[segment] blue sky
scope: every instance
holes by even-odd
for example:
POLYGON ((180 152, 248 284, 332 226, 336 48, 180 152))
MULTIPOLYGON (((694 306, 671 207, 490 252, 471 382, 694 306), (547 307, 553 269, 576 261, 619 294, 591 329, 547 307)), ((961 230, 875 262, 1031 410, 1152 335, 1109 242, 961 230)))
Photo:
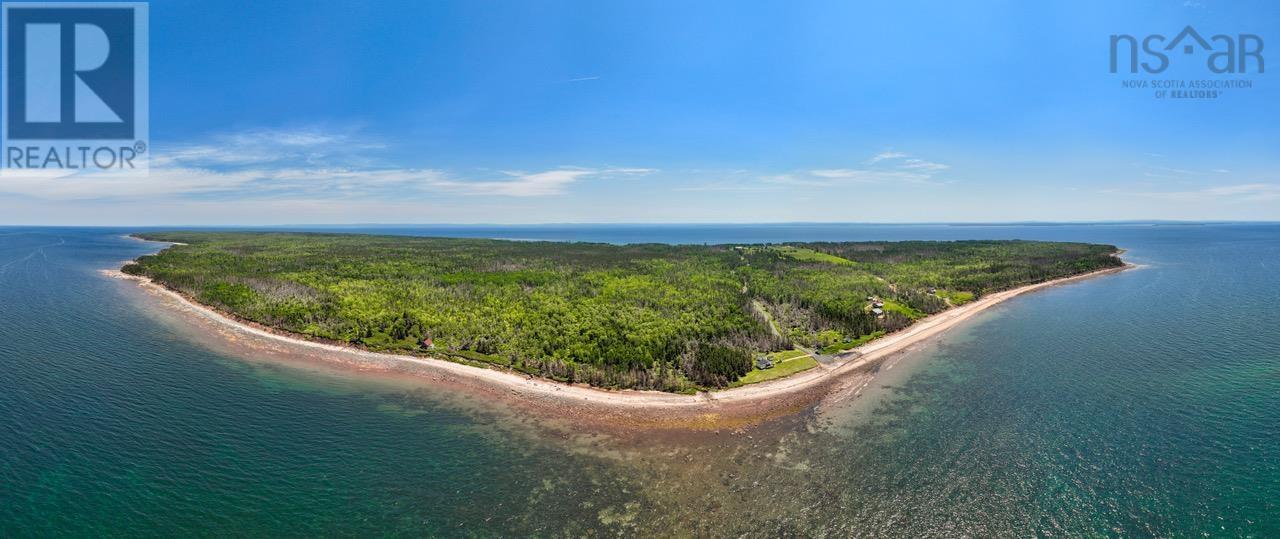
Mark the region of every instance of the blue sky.
POLYGON ((1238 75, 1255 85, 1211 100, 1155 99, 1151 90, 1121 89, 1122 79, 1208 79, 1193 57, 1154 77, 1108 73, 1108 39, 1114 33, 1173 35, 1190 23, 1205 34, 1256 34, 1273 43, 1280 63, 1280 3, 1169 0, 1138 2, 568 2, 502 1, 470 2, 152 2, 150 12, 151 172, 149 177, 5 177, 0 184, 0 222, 16 224, 198 224, 866 221, 871 222, 1162 219, 1280 220, 1280 98, 1274 73, 1238 75))

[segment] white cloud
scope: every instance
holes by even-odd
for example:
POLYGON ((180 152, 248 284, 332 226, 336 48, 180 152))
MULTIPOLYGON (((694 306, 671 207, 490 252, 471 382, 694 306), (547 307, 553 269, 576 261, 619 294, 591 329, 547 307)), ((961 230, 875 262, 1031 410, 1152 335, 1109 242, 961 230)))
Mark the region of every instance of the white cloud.
POLYGON ((1206 171, 1202 170, 1193 170, 1181 168, 1134 163, 1135 166, 1141 169, 1143 177, 1173 180, 1183 183, 1215 175, 1220 175, 1229 174, 1233 171, 1225 168, 1213 168, 1206 171))
POLYGON ((866 176, 869 171, 852 169, 816 169, 809 171, 810 174, 821 178, 838 179, 851 179, 866 176))
POLYGON ((153 149, 157 152, 151 159, 151 167, 182 166, 215 167, 256 165, 272 163, 299 163, 339 165, 360 162, 368 164, 369 151, 386 148, 384 143, 355 135, 353 130, 326 131, 316 127, 290 130, 258 129, 213 135, 209 140, 195 143, 182 143, 153 149))
POLYGON ((208 169, 171 167, 151 170, 149 174, 100 172, 76 174, 68 176, 38 175, 6 175, 0 186, 0 192, 49 199, 112 199, 154 197, 233 195, 239 200, 269 197, 326 197, 404 198, 424 195, 431 192, 516 197, 538 197, 564 194, 569 186, 584 178, 647 174, 651 169, 591 169, 565 168, 529 173, 506 173, 510 178, 497 180, 462 180, 439 170, 394 168, 380 169, 305 168, 257 169, 218 171, 208 169))
POLYGON ((933 172, 945 170, 950 168, 950 166, 944 164, 926 161, 925 160, 912 158, 913 159, 906 159, 901 166, 901 168, 908 169, 928 171, 933 172))
POLYGON ((935 178, 940 172, 950 169, 949 165, 913 158, 903 152, 886 151, 873 156, 865 162, 866 166, 859 168, 821 168, 789 173, 758 176, 753 180, 745 177, 739 182, 722 181, 675 188, 679 191, 753 191, 775 189, 779 186, 804 187, 833 187, 851 184, 895 184, 944 185, 952 182, 935 178))
POLYGON ((1184 169, 1160 166, 1148 166, 1152 170, 1169 174, 1180 175, 1184 176, 1189 175, 1196 175, 1198 172, 1184 169))
POLYGON ((837 168, 809 170, 807 175, 828 180, 828 184, 855 182, 866 183, 901 182, 924 184, 948 183, 933 180, 938 173, 950 169, 949 165, 911 157, 905 152, 882 152, 866 160, 867 168, 837 168))
POLYGON ((1256 183, 1252 184, 1243 184, 1210 188, 1202 190, 1201 192, 1213 197, 1241 197, 1246 200, 1256 201, 1280 199, 1280 184, 1271 184, 1256 183))
POLYGON ((658 169, 648 168, 622 168, 615 167, 606 169, 606 173, 614 175, 629 175, 633 176, 646 175, 658 172, 658 169))
POLYGON ((875 164, 887 160, 901 159, 908 156, 908 154, 902 152, 886 151, 875 155, 865 163, 870 164, 875 164))
POLYGON ((722 181, 708 184, 677 187, 673 190, 683 192, 751 192, 774 191, 781 189, 781 186, 770 186, 751 183, 728 182, 722 181))
POLYGON ((34 171, 5 171, 0 193, 54 200, 89 200, 168 199, 189 201, 216 198, 240 201, 258 199, 291 200, 316 199, 355 200, 403 200, 438 193, 519 197, 538 197, 564 194, 569 186, 585 178, 638 176, 653 173, 653 169, 620 167, 597 169, 567 167, 535 172, 503 172, 506 178, 473 180, 436 169, 381 166, 367 155, 383 145, 342 132, 330 133, 312 129, 288 131, 258 130, 218 135, 205 142, 175 145, 152 158, 149 172, 127 171, 82 171, 78 173, 34 171))
POLYGON ((759 178, 761 182, 771 184, 795 186, 827 186, 832 185, 836 182, 831 181, 830 177, 817 176, 825 179, 815 179, 811 177, 802 177, 792 174, 775 175, 765 176, 759 178))
POLYGON ((570 168, 559 169, 533 173, 515 172, 502 172, 510 178, 497 180, 470 181, 447 179, 442 179, 429 182, 433 187, 465 195, 490 195, 520 197, 531 197, 557 195, 564 193, 568 186, 586 177, 606 175, 610 173, 618 173, 622 170, 644 170, 646 174, 648 169, 628 169, 598 170, 570 168))
POLYGON ((1197 190, 1171 191, 1134 191, 1104 190, 1103 193, 1128 195, 1179 201, 1202 202, 1254 202, 1280 200, 1280 184, 1268 183, 1249 183, 1202 188, 1197 190))
POLYGON ((236 133, 226 136, 225 139, 239 146, 268 145, 278 145, 298 147, 314 147, 349 142, 351 137, 347 134, 326 132, 315 129, 304 129, 302 130, 253 130, 236 133))
POLYGON ((11 171, 0 184, 0 193, 26 196, 45 199, 66 200, 169 196, 234 189, 254 179, 254 175, 223 173, 199 169, 171 168, 154 170, 147 175, 132 172, 84 172, 60 176, 53 176, 33 173, 38 171, 11 171))

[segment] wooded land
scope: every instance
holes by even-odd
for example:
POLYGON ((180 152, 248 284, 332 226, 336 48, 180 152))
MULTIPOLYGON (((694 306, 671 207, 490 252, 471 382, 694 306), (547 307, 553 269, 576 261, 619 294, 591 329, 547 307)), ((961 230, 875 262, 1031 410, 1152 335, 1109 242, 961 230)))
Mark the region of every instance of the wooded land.
POLYGON ((1076 243, 1005 241, 822 242, 769 245, 698 245, 565 243, 338 234, 223 232, 138 233, 144 239, 182 243, 124 268, 240 318, 307 336, 362 345, 372 350, 440 356, 462 362, 491 364, 565 381, 619 388, 641 388, 684 392, 732 384, 753 369, 754 355, 796 347, 838 350, 909 325, 913 320, 995 291, 1121 265, 1114 246, 1076 243))

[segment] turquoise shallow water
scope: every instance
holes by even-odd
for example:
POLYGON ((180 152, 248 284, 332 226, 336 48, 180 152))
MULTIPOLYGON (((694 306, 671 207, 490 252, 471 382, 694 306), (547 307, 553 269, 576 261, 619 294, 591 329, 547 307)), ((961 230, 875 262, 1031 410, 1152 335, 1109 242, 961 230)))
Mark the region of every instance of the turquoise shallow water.
POLYGON ((194 336, 155 310, 131 287, 95 273, 155 248, 119 237, 121 230, 0 228, 0 493, 0 536, 345 535, 595 535, 1006 536, 1011 535, 1280 536, 1280 225, 951 227, 945 226, 765 225, 759 226, 400 228, 381 232, 604 241, 726 242, 822 239, 1013 238, 1095 241, 1120 245, 1144 268, 1023 296, 891 364, 859 398, 745 433, 644 440, 549 428, 504 408, 426 385, 239 356, 194 336))

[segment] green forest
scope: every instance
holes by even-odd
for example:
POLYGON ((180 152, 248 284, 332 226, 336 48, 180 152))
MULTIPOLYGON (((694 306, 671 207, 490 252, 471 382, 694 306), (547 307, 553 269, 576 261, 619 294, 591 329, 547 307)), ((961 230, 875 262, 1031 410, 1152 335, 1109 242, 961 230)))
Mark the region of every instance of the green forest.
POLYGON ((168 232, 137 234, 142 239, 181 243, 123 268, 237 317, 314 338, 350 343, 374 350, 430 356, 604 387, 690 392, 733 385, 750 372, 756 355, 801 347, 833 354, 906 326, 916 319, 1004 289, 1120 265, 1115 246, 1077 243, 1010 241, 834 242, 740 245, 597 244, 308 233, 238 232, 168 232))

